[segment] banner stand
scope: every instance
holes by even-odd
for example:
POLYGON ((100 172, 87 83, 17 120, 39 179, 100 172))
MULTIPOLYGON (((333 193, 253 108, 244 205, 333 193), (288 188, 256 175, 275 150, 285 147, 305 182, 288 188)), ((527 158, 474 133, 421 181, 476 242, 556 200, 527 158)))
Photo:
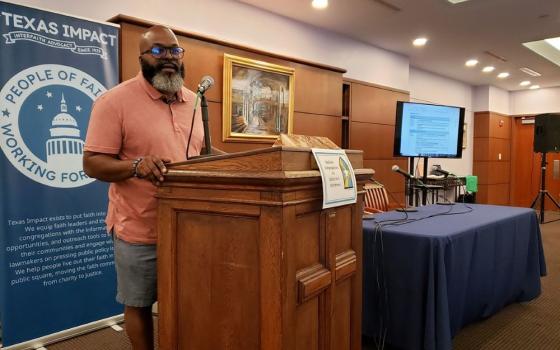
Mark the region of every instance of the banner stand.
POLYGON ((112 325, 122 319, 123 306, 115 301, 116 281, 112 238, 106 232, 107 184, 86 176, 82 166, 83 151, 91 108, 96 99, 119 82, 119 26, 6 2, 0 0, 0 50, 2 57, 0 68, 0 243, 0 317, 3 349, 36 349, 50 343, 112 325))
POLYGON ((50 344, 56 343, 82 335, 86 334, 124 322, 124 315, 120 314, 115 316, 82 325, 35 339, 21 343, 12 346, 4 347, 0 345, 0 349, 5 350, 33 350, 41 347, 45 347, 50 344))

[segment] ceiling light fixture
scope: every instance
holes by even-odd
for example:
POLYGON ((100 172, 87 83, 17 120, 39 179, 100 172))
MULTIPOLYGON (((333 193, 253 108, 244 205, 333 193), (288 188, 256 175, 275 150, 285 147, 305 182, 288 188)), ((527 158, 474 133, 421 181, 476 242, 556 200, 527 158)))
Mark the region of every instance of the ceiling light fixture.
POLYGON ((533 85, 529 88, 532 90, 538 89, 541 87, 538 85, 533 85))
POLYGON ((531 69, 526 67, 521 67, 520 70, 525 73, 532 76, 537 77, 541 76, 541 74, 531 69))
POLYGON ((525 81, 523 81, 518 85, 523 86, 527 86, 531 84, 531 82, 527 80, 525 81))
POLYGON ((413 42, 413 45, 417 47, 425 46, 428 40, 427 38, 423 37, 418 37, 420 38, 416 38, 413 42))
POLYGON ((508 77, 509 77, 510 74, 507 72, 503 72, 501 73, 500 73, 496 76, 500 79, 504 79, 508 77))
POLYGON ((557 38, 553 38, 545 39, 545 42, 552 46, 556 49, 560 51, 560 37, 555 37, 557 38))
POLYGON ((313 8, 318 9, 324 9, 328 7, 328 0, 312 0, 312 2, 311 4, 313 8))
POLYGON ((468 1, 469 0, 446 0, 452 4, 457 4, 468 1))
POLYGON ((507 62, 507 60, 506 58, 495 53, 487 50, 488 51, 484 51, 485 54, 493 58, 503 62, 507 62))
POLYGON ((487 73, 489 73, 495 70, 495 67, 491 66, 487 66, 483 68, 482 71, 482 72, 487 73))
POLYGON ((477 65, 478 64, 478 60, 474 59, 470 59, 466 61, 465 65, 468 67, 473 67, 477 65))

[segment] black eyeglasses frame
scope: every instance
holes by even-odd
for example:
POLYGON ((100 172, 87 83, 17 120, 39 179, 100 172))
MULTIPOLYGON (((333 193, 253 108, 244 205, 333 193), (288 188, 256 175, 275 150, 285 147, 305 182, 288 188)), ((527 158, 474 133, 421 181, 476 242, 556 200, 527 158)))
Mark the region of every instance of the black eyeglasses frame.
POLYGON ((152 55, 152 57, 156 58, 160 58, 164 57, 169 53, 170 56, 177 59, 180 59, 184 57, 185 49, 181 47, 174 46, 172 47, 154 46, 149 49, 141 53, 142 55, 150 53, 148 54, 152 55), (179 52, 173 53, 173 50, 179 50, 179 52), (158 53, 157 50, 162 50, 161 53, 158 53))

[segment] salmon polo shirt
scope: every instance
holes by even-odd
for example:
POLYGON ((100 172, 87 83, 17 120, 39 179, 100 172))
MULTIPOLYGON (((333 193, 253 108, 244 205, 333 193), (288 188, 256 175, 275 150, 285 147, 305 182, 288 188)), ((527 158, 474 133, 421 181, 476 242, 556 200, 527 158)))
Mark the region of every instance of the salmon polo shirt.
MULTIPOLYGON (((196 94, 184 87, 177 95, 177 101, 168 104, 162 100, 163 95, 147 82, 140 71, 137 76, 109 90, 95 101, 91 114, 84 150, 92 152, 116 155, 122 160, 132 160, 149 155, 170 159, 174 162, 186 160, 186 153, 195 102, 196 94)), ((157 188, 148 180, 133 177, 122 181, 111 183, 109 189, 109 202, 106 220, 108 233, 113 230, 120 239, 132 243, 153 244, 157 242, 156 222, 157 204, 156 194, 157 188)), ((197 108, 189 150, 189 157, 200 154, 203 144, 204 134, 200 107, 197 108)))

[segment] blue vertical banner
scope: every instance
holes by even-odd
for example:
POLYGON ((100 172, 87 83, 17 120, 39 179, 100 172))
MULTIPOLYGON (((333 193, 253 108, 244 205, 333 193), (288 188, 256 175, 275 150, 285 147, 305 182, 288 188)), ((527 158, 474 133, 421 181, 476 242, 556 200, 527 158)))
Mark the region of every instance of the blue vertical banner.
POLYGON ((0 87, 0 189, 0 312, 4 347, 21 343, 122 313, 122 307, 115 302, 115 278, 112 243, 105 230, 104 220, 107 206, 107 185, 88 177, 82 169, 83 147, 92 104, 101 94, 118 83, 118 26, 96 22, 0 1, 0 87))

